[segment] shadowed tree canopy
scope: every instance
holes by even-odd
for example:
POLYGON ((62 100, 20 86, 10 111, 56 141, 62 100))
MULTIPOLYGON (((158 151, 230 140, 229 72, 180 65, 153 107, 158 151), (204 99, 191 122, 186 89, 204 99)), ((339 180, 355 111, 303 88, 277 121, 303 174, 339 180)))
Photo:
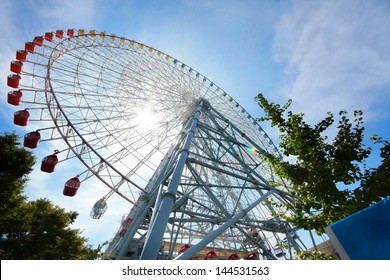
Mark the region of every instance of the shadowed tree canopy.
POLYGON ((366 205, 367 204, 378 201, 390 195, 390 143, 375 136, 372 138, 375 142, 383 144, 380 155, 382 157, 382 161, 381 165, 376 168, 371 169, 367 170, 359 188, 354 191, 355 196, 360 200, 364 201, 366 205))
POLYGON ((6 133, 0 136, 0 153, 1 157, 0 164, 0 197, 1 201, 0 210, 0 259, 28 259, 32 260, 51 259, 59 260, 76 259, 95 259, 99 256, 100 248, 94 249, 89 245, 86 244, 86 239, 80 235, 80 231, 69 227, 74 222, 79 213, 73 211, 67 212, 63 209, 53 204, 46 199, 39 199, 35 201, 27 201, 26 197, 22 195, 27 176, 30 173, 35 162, 34 156, 28 151, 20 147, 17 135, 6 133))
POLYGON ((25 199, 22 195, 24 188, 23 184, 26 182, 26 175, 30 173, 35 162, 34 156, 29 152, 24 149, 18 147, 18 137, 14 134, 5 133, 5 134, 0 135, 0 153, 1 157, 0 164, 0 200, 1 198, 0 214, 10 207, 15 207, 25 199))
POLYGON ((382 156, 384 160, 381 166, 372 170, 365 170, 364 163, 371 153, 371 149, 366 147, 363 143, 364 138, 363 113, 359 110, 354 111, 354 120, 351 122, 346 111, 340 111, 338 121, 336 133, 333 139, 328 139, 326 134, 335 122, 334 114, 328 113, 326 118, 313 126, 308 124, 304 119, 304 113, 294 113, 287 110, 291 103, 290 99, 285 106, 269 102, 261 93, 255 99, 265 113, 265 117, 258 119, 271 121, 271 125, 277 127, 280 133, 280 145, 281 151, 288 159, 282 160, 271 155, 267 156, 274 166, 277 173, 284 178, 289 180, 291 186, 290 193, 297 198, 288 207, 294 211, 294 216, 284 217, 295 225, 306 230, 314 229, 319 233, 323 233, 326 226, 370 205, 370 204, 390 195, 389 174, 389 145, 388 141, 383 141, 382 156), (361 183, 361 187, 355 188, 357 183, 361 183))

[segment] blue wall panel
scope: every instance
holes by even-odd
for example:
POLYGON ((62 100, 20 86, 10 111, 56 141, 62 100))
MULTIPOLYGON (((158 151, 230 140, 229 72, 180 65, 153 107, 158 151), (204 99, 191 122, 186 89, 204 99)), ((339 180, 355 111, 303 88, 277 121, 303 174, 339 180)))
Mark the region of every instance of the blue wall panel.
POLYGON ((330 225, 330 227, 340 243, 344 250, 348 255, 351 260, 390 260, 390 197, 389 197, 371 206, 330 225))

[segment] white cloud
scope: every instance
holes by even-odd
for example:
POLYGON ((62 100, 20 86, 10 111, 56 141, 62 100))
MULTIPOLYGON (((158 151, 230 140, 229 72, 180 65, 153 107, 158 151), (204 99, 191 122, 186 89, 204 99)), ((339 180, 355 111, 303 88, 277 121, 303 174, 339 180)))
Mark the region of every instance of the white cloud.
POLYGON ((94 19, 96 16, 96 5, 95 0, 85 0, 81 1, 77 0, 66 0, 68 1, 56 0, 49 1, 41 0, 30 1, 29 6, 33 11, 41 20, 44 25, 57 26, 57 28, 92 28, 94 24, 94 19))
POLYGON ((298 1, 293 1, 291 9, 285 13, 278 25, 276 31, 274 50, 275 59, 279 62, 285 63, 286 82, 282 91, 288 98, 292 98, 297 110, 305 113, 310 119, 315 120, 321 119, 327 111, 363 109, 366 114, 366 119, 373 119, 381 110, 374 106, 387 104, 388 110, 390 80, 388 74, 390 70, 390 3, 386 1, 298 1))

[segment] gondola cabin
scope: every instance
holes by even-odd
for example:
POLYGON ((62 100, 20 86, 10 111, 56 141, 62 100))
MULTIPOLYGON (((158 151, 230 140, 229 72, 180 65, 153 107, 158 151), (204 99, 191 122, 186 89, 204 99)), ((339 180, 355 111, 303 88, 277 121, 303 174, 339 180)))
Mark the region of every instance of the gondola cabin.
POLYGON ((22 98, 23 95, 21 91, 10 91, 9 93, 8 91, 7 102, 10 104, 16 106, 20 105, 22 98))
POLYGON ((58 162, 58 158, 55 153, 54 155, 45 156, 47 157, 43 158, 41 165, 41 171, 49 173, 51 173, 54 171, 55 167, 56 166, 58 162))
POLYGON ((18 60, 15 61, 12 61, 10 65, 10 71, 17 74, 20 74, 22 69, 23 64, 24 63, 18 60))
POLYGON ((45 35, 45 40, 49 42, 52 42, 53 38, 53 33, 51 32, 46 32, 45 35))
POLYGON ((124 237, 126 232, 127 232, 127 229, 126 228, 122 228, 122 230, 121 228, 118 234, 120 237, 124 237))
POLYGON ((215 251, 211 251, 209 252, 205 255, 204 260, 216 260, 217 258, 217 253, 216 255, 215 251))
POLYGON ((69 29, 67 30, 67 34, 69 37, 73 37, 74 35, 74 30, 73 29, 69 29))
POLYGON ((249 254, 248 255, 246 258, 248 260, 259 260, 258 254, 254 252, 249 254))
POLYGON ((43 40, 45 39, 41 36, 36 36, 33 41, 34 44, 38 46, 42 46, 43 44, 43 40))
POLYGON ((62 39, 64 35, 64 31, 62 30, 57 30, 56 33, 56 37, 60 39, 62 39))
POLYGON ((133 220, 134 219, 128 218, 126 219, 122 222, 121 230, 120 228, 119 235, 120 237, 124 237, 125 234, 129 228, 133 220))
POLYGON ((23 50, 18 50, 16 53, 16 59, 20 61, 25 61, 27 58, 27 53, 28 55, 27 51, 23 50))
POLYGON ((239 257, 236 253, 232 253, 234 254, 229 255, 227 259, 228 260, 238 260, 239 258, 239 257))
POLYGON ((25 135, 24 138, 24 147, 30 148, 33 149, 37 148, 41 137, 40 133, 37 131, 33 131, 35 132, 30 132, 25 135))
POLYGON ((7 85, 13 88, 18 88, 19 86, 20 81, 21 77, 19 75, 15 74, 10 74, 12 75, 8 75, 7 80, 7 85))
POLYGON ((191 247, 190 245, 186 244, 184 244, 179 251, 179 254, 182 254, 183 253, 191 247))
POLYGON ((30 114, 29 113, 27 110, 21 110, 14 113, 14 124, 21 126, 26 126, 28 122, 30 114))
POLYGON ((97 219, 101 218, 106 211, 108 206, 104 198, 100 199, 94 204, 94 205, 92 209, 90 214, 91 218, 96 219, 97 219))
POLYGON ((63 193, 65 196, 69 196, 72 197, 75 195, 76 195, 78 188, 79 190, 80 184, 80 180, 76 177, 69 179, 65 184, 64 186, 63 193))
POLYGON ((35 45, 34 42, 26 42, 25 45, 25 50, 30 53, 34 53, 35 49, 35 45))
POLYGON ((274 249, 274 253, 276 257, 280 258, 286 255, 285 254, 285 253, 281 247, 277 246, 275 246, 274 249))

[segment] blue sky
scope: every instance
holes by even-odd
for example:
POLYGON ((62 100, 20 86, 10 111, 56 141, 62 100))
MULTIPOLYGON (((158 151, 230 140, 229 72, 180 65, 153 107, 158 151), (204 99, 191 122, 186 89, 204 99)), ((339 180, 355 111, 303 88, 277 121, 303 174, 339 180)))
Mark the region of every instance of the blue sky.
MULTIPOLYGON (((16 50, 23 48, 25 42, 48 31, 70 28, 103 31, 139 41, 158 49, 184 62, 204 75, 231 95, 254 116, 262 116, 261 110, 254 102, 254 96, 261 91, 269 100, 284 104, 290 97, 293 101, 292 110, 305 113, 308 120, 313 123, 325 117, 328 111, 337 112, 344 109, 351 112, 357 108, 364 111, 367 140, 373 132, 390 140, 390 117, 390 2, 386 0, 305 1, 217 0, 138 1, 124 0, 1 0, 0 5, 0 16, 1 20, 0 35, 2 42, 0 46, 0 93, 0 131, 15 131, 23 136, 28 131, 13 125, 12 118, 15 107, 7 104, 6 95, 9 90, 6 84, 6 78, 9 73, 9 62, 14 60, 16 50)), ((112 237, 119 225, 120 216, 128 211, 131 206, 120 200, 114 202, 102 220, 90 220, 89 213, 91 206, 100 196, 91 187, 88 191, 88 203, 77 198, 65 199, 61 193, 62 186, 55 188, 56 180, 52 177, 34 170, 27 186, 27 195, 32 199, 47 197, 64 208, 78 211, 80 215, 75 227, 82 229, 85 236, 94 244, 99 244, 112 237)), ((47 154, 36 150, 38 161, 47 154)), ((372 161, 373 166, 380 164, 377 158, 372 161)), ((269 134, 277 138, 276 131, 271 130, 269 134)))

